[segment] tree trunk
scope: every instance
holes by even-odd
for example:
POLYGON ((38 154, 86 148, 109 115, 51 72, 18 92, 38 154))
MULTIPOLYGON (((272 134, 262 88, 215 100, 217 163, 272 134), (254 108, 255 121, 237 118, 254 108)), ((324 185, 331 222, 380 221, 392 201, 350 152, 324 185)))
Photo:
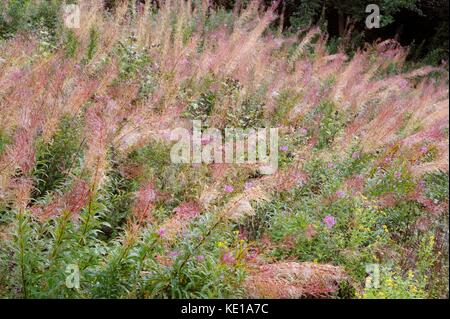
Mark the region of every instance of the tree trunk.
POLYGON ((341 38, 344 34, 345 30, 345 17, 344 13, 339 11, 338 14, 338 29, 339 35, 341 38))

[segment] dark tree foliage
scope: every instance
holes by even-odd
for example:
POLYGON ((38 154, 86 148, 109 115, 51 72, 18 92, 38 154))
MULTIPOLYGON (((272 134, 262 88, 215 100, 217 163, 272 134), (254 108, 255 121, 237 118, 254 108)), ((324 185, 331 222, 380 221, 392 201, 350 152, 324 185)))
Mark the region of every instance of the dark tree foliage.
MULTIPOLYGON (((443 59, 448 61, 448 37, 448 25, 449 5, 448 0, 308 0, 281 0, 279 7, 279 13, 283 15, 284 30, 294 31, 305 28, 312 24, 323 24, 332 38, 338 38, 344 36, 348 30, 352 29, 352 35, 360 39, 359 46, 366 42, 371 42, 381 39, 395 38, 403 45, 411 45, 410 59, 415 60, 423 59, 428 63, 437 64, 443 59), (381 18, 380 28, 366 29, 365 20, 368 14, 365 10, 367 5, 373 3, 379 5, 381 18)), ((246 0, 213 0, 215 5, 230 9, 236 4, 245 5, 246 0)), ((265 5, 269 5, 274 1, 264 0, 265 5)))

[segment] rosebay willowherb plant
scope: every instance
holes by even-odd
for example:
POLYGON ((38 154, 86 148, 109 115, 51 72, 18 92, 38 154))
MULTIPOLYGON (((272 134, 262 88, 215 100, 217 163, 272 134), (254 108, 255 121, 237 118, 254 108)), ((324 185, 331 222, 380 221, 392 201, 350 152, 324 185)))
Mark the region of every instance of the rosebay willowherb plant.
POLYGON ((343 52, 329 54, 326 47, 327 34, 317 27, 288 37, 272 32, 277 23, 276 6, 264 9, 255 1, 228 14, 211 8, 206 1, 165 1, 156 9, 150 1, 135 10, 125 4, 106 14, 99 2, 79 0, 81 27, 72 29, 61 26, 54 35, 54 46, 43 50, 40 35, 19 32, 0 44, 0 296, 6 298, 181 298, 261 297, 282 298, 323 297, 347 298, 372 297, 442 298, 448 296, 448 76, 444 66, 401 71, 407 50, 393 40, 373 44, 349 57, 343 52), (214 128, 221 134, 229 127, 253 128, 270 127, 278 129, 278 171, 266 176, 255 162, 173 163, 170 158, 172 129, 181 128, 191 132, 193 120, 201 120, 202 129, 214 128), (379 265, 380 277, 367 272, 367 265, 379 265))

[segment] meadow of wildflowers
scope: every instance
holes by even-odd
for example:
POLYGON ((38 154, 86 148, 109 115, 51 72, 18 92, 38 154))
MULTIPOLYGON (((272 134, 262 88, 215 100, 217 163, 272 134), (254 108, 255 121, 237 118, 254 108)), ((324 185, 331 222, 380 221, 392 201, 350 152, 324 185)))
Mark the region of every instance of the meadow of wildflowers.
POLYGON ((246 7, 229 11, 209 8, 208 1, 166 1, 156 10, 150 1, 134 9, 125 3, 112 12, 105 12, 100 1, 79 0, 80 25, 68 27, 61 16, 41 23, 30 32, 17 32, 0 41, 0 298, 448 298, 448 205, 449 123, 447 66, 414 68, 404 62, 408 50, 393 40, 373 43, 351 54, 342 49, 330 55, 325 32, 317 26, 289 35, 280 32, 274 7, 262 9, 256 0, 246 7), (178 127, 191 128, 192 120, 201 120, 203 128, 279 128, 278 169, 274 174, 263 174, 256 163, 172 163, 170 131, 178 127))

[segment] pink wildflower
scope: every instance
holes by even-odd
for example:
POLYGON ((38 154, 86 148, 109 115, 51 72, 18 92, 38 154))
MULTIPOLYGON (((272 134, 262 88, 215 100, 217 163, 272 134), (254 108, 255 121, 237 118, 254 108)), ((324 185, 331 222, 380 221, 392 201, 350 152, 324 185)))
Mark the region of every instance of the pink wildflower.
POLYGON ((360 156, 360 152, 353 152, 352 155, 353 160, 354 159, 358 159, 360 156))
POLYGON ((327 228, 331 229, 336 223, 336 221, 334 217, 330 215, 328 215, 324 217, 323 221, 327 227, 327 228))
POLYGON ((161 228, 157 231, 157 235, 162 238, 162 236, 163 238, 165 234, 165 230, 162 228, 161 228))
POLYGON ((340 190, 336 192, 336 196, 339 198, 343 198, 345 196, 345 192, 341 190, 340 190))
POLYGON ((236 259, 234 257, 231 252, 225 252, 222 257, 222 261, 224 264, 231 265, 235 263, 236 261, 236 259))
POLYGON ((289 146, 284 145, 280 147, 280 150, 284 152, 287 152, 289 148, 287 147, 289 146))
POLYGON ((228 193, 232 193, 234 190, 233 186, 229 185, 225 185, 224 189, 226 193, 227 192, 228 193))

